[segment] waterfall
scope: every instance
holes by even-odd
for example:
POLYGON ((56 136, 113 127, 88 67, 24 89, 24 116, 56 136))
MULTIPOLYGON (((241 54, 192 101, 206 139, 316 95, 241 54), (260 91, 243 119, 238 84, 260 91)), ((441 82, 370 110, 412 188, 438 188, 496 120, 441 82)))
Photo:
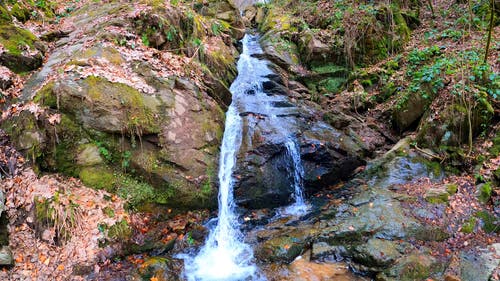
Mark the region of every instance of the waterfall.
POLYGON ((304 199, 303 186, 304 169, 303 168, 300 155, 300 148, 296 141, 290 138, 285 142, 287 154, 290 158, 291 162, 291 171, 290 171, 293 176, 293 183, 294 191, 293 195, 294 203, 284 209, 283 213, 293 215, 301 215, 305 214, 308 209, 304 199))
POLYGON ((277 103, 287 101, 287 96, 269 95, 263 92, 262 83, 270 79, 266 77, 274 72, 269 69, 267 61, 256 58, 255 54, 262 54, 262 50, 258 41, 258 36, 247 34, 242 40, 243 50, 238 61, 238 75, 230 88, 232 95, 232 101, 226 114, 226 120, 220 154, 218 175, 219 183, 219 207, 217 223, 214 227, 210 227, 210 233, 205 243, 195 257, 184 255, 185 263, 185 278, 190 281, 222 281, 245 280, 259 280, 257 268, 253 263, 253 250, 249 245, 245 244, 243 235, 240 231, 238 216, 235 212, 235 205, 233 195, 234 179, 233 174, 236 164, 239 151, 245 141, 247 146, 251 141, 250 137, 244 134, 244 121, 242 115, 247 112, 258 114, 269 117, 269 126, 275 128, 276 133, 285 141, 286 154, 291 162, 288 172, 293 176, 293 185, 294 189, 293 198, 295 202, 284 210, 284 214, 301 215, 307 211, 307 207, 304 201, 303 190, 303 180, 304 174, 300 157, 300 148, 295 139, 286 136, 295 128, 292 120, 278 115, 285 113, 289 113, 296 109, 289 107, 275 107, 277 103))
POLYGON ((208 281, 241 280, 255 279, 257 272, 256 267, 253 263, 253 251, 251 247, 243 242, 243 236, 239 229, 238 217, 235 213, 235 205, 233 199, 233 190, 234 180, 232 175, 235 167, 237 154, 241 145, 242 137, 242 120, 240 113, 247 102, 248 90, 252 89, 261 92, 260 84, 267 79, 263 77, 271 73, 266 62, 255 58, 251 54, 262 53, 257 36, 247 35, 242 39, 243 51, 238 62, 239 75, 230 87, 233 98, 226 114, 225 129, 221 146, 218 177, 219 181, 219 207, 217 224, 210 232, 205 244, 194 258, 190 257, 185 257, 185 276, 190 281, 208 281))

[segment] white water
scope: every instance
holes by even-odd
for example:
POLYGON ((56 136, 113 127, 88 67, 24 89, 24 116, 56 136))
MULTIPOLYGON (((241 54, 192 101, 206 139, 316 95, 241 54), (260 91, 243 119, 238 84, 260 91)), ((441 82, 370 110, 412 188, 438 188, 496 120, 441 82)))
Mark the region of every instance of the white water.
POLYGON ((304 190, 303 185, 304 170, 301 162, 300 153, 300 148, 298 144, 293 139, 289 139, 285 142, 285 146, 287 150, 287 154, 291 159, 293 164, 292 168, 294 189, 293 198, 295 202, 291 205, 285 208, 284 209, 283 214, 293 215, 297 215, 299 216, 304 214, 308 211, 308 207, 305 202, 303 190, 304 190))
POLYGON ((253 262, 253 252, 251 247, 243 242, 243 236, 239 229, 238 218, 234 211, 233 190, 234 181, 232 175, 236 162, 236 157, 241 145, 242 135, 242 119, 239 114, 246 103, 247 96, 244 92, 250 89, 261 92, 259 84, 267 78, 261 77, 271 73, 266 62, 255 58, 250 55, 262 52, 256 37, 246 34, 242 41, 243 45, 243 51, 238 62, 239 75, 232 84, 230 89, 233 96, 233 100, 226 114, 226 124, 222 142, 218 176, 219 180, 219 208, 217 225, 212 229, 206 242, 196 257, 192 258, 188 257, 185 260, 185 276, 190 281, 256 280, 257 269, 253 262))

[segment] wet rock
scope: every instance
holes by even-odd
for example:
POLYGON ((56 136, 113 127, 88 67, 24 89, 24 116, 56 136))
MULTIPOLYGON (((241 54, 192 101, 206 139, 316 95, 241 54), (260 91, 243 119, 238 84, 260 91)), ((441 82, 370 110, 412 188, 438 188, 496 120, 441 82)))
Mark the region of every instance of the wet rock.
POLYGON ((142 280, 148 280, 152 279, 162 281, 172 281, 183 280, 181 274, 182 274, 184 265, 182 260, 177 259, 173 258, 157 257, 151 257, 146 260, 138 269, 137 273, 142 280))
MULTIPOLYGON (((257 121, 251 116, 249 133, 251 142, 244 141, 236 169, 235 198, 239 205, 249 208, 256 208, 273 207, 288 204, 292 200, 291 195, 294 189, 293 184, 293 162, 285 144, 291 137, 284 136, 276 129, 272 129, 272 125, 268 124, 269 118, 257 121)), ((344 179, 348 178, 357 167, 363 164, 361 157, 361 150, 350 137, 322 122, 307 123, 300 117, 287 116, 288 120, 297 120, 290 123, 289 131, 302 131, 302 135, 297 139, 297 146, 300 151, 302 165, 304 170, 304 181, 306 192, 313 192, 344 179)), ((283 109, 290 110, 288 106, 283 109)), ((283 123, 284 128, 288 125, 283 123)))
POLYGON ((442 179, 444 176, 444 171, 440 164, 441 163, 430 161, 409 147, 410 139, 404 139, 399 142, 389 151, 382 157, 368 164, 366 170, 369 179, 369 183, 381 188, 385 188, 394 185, 407 183, 419 178, 425 177, 435 181, 442 179))
POLYGON ((347 251, 345 247, 341 245, 330 245, 329 243, 319 241, 321 242, 316 242, 312 244, 311 253, 311 259, 314 260, 334 260, 332 261, 341 260, 347 256, 347 251))
POLYGON ((263 82, 262 86, 265 93, 266 93, 269 95, 287 95, 288 91, 285 87, 274 81, 270 80, 271 81, 267 81, 263 82))
POLYGON ((343 263, 319 263, 308 261, 304 258, 298 258, 289 265, 290 275, 288 280, 326 280, 347 281, 351 281, 364 280, 363 278, 355 276, 349 269, 348 265, 343 263))
POLYGON ((317 234, 316 226, 285 218, 284 218, 266 225, 264 229, 256 231, 251 235, 257 238, 257 245, 255 249, 255 256, 260 260, 266 262, 289 263, 304 252, 309 244, 317 234))

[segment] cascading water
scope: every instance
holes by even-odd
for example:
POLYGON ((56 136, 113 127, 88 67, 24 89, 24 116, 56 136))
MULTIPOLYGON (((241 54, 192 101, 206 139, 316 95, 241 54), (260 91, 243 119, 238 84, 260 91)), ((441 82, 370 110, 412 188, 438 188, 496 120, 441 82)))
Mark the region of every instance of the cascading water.
POLYGON ((255 279, 257 268, 252 264, 253 254, 251 247, 243 242, 243 236, 239 229, 238 219, 234 211, 233 190, 234 181, 232 174, 235 167, 237 154, 241 145, 243 124, 240 114, 250 102, 247 96, 259 94, 261 90, 259 85, 267 79, 263 77, 271 73, 266 62, 255 58, 251 55, 262 52, 256 36, 247 35, 242 39, 243 51, 238 62, 239 75, 232 84, 230 89, 234 98, 226 114, 226 124, 221 148, 219 166, 219 208, 217 225, 212 229, 206 242, 196 257, 185 259, 185 274, 187 279, 191 281, 207 281, 240 280, 255 279), (252 94, 248 93, 253 90, 252 94))
POLYGON ((283 214, 302 215, 306 213, 308 209, 304 199, 303 187, 303 183, 304 171, 301 161, 300 154, 300 148, 298 144, 292 139, 288 139, 285 143, 286 150, 288 155, 292 161, 292 167, 293 181, 294 189, 293 198, 295 202, 291 205, 285 208, 283 214))

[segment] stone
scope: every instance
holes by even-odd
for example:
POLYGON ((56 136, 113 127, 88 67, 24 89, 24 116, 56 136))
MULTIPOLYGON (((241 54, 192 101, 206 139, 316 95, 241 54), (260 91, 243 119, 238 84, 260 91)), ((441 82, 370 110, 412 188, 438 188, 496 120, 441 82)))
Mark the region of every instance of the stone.
POLYGON ((500 263, 500 243, 494 243, 487 248, 481 249, 475 249, 468 251, 463 251, 460 255, 460 277, 462 281, 488 281, 494 269, 496 269, 500 263))
POLYGON ((0 66, 0 90, 6 90, 13 85, 14 74, 6 67, 2 66, 0 66))
POLYGON ((402 255, 397 249, 397 244, 392 241, 374 238, 370 239, 367 243, 355 247, 353 257, 355 261, 364 265, 371 267, 373 266, 378 267, 384 267, 388 266, 393 263, 402 255))
POLYGON ((8 266, 13 265, 14 265, 14 261, 13 254, 9 246, 5 246, 5 245, 1 247, 0 252, 0 265, 8 266))
POLYGON ((96 145, 90 144, 86 145, 85 145, 81 148, 81 152, 77 155, 77 164, 81 166, 92 166, 97 165, 103 163, 103 160, 100 154, 99 149, 96 145))

